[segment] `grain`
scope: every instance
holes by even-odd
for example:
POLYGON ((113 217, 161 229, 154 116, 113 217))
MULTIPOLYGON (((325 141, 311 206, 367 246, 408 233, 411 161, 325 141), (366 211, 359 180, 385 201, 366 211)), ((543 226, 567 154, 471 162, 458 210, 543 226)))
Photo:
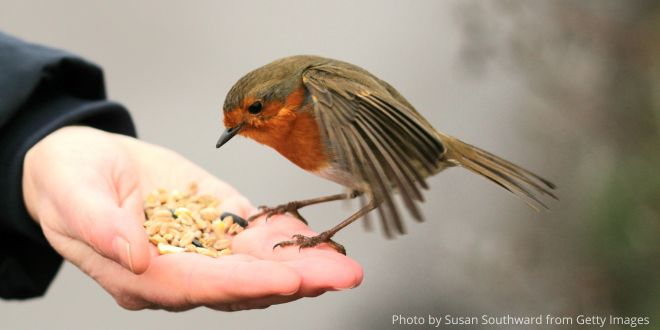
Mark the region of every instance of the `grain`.
POLYGON ((219 217, 220 213, 219 210, 213 207, 208 207, 201 210, 200 209, 200 214, 203 220, 209 221, 211 222, 215 220, 219 217))
POLYGON ((201 254, 209 256, 214 258, 219 256, 219 253, 215 250, 213 250, 205 248, 197 247, 196 250, 196 252, 201 254))
POLYGON ((231 241, 228 239, 219 239, 221 240, 217 240, 212 246, 214 249, 218 250, 222 250, 230 247, 231 245, 231 241))
POLYGON ((156 245, 160 243, 167 244, 168 242, 166 239, 161 236, 157 234, 150 236, 150 242, 151 242, 156 245))
POLYGON ((157 246, 158 252, 161 254, 167 254, 184 252, 185 251, 183 248, 171 245, 164 243, 158 243, 157 246))
POLYGON ((247 225, 245 220, 231 213, 223 212, 219 209, 220 200, 211 195, 198 195, 198 185, 192 182, 186 191, 161 189, 154 190, 145 197, 144 207, 145 219, 143 225, 151 243, 156 245, 159 254, 164 254, 188 252, 201 254, 214 258, 231 254, 231 246, 233 237, 244 230, 247 225))

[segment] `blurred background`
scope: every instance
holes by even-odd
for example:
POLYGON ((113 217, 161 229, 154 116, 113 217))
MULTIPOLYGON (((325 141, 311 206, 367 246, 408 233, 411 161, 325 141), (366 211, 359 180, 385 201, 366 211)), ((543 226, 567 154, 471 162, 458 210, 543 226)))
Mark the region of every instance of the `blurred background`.
MULTIPOLYGON (((657 328, 660 312, 660 39, 660 4, 656 1, 368 1, 171 1, 0 0, 0 29, 27 40, 69 50, 104 67, 109 96, 130 108, 142 139, 171 148, 238 188, 257 206, 339 192, 340 187, 301 171, 275 152, 246 139, 236 139, 219 151, 213 147, 222 129, 220 107, 231 85, 248 71, 282 56, 305 53, 337 58, 360 65, 395 86, 438 129, 493 152, 545 176, 559 186, 560 201, 550 202, 551 211, 538 213, 492 183, 456 168, 432 178, 424 210, 426 223, 407 222, 408 234, 395 240, 385 240, 377 229, 366 233, 360 224, 352 225, 335 237, 364 268, 365 278, 361 287, 255 311, 224 313, 201 308, 183 313, 123 311, 106 292, 72 265, 65 264, 44 298, 22 301, 0 301, 1 329, 140 328, 144 329, 251 328, 288 329, 378 329, 392 326, 392 315, 551 315, 561 316, 594 315, 649 316, 657 328), (278 177, 268 176, 264 169, 278 169, 278 177)), ((338 203, 303 210, 317 232, 331 227, 358 206, 338 203)))

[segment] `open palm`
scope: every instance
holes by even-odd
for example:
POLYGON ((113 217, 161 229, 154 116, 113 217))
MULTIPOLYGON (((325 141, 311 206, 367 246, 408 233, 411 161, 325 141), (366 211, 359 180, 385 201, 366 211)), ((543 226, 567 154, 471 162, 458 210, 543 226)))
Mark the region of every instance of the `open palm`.
POLYGON ((300 250, 294 247, 273 250, 273 245, 296 234, 314 235, 309 228, 291 216, 275 216, 266 222, 262 219, 256 220, 244 231, 235 237, 232 246, 233 255, 216 259, 192 253, 158 255, 142 228, 143 216, 142 205, 144 196, 156 187, 183 188, 193 181, 198 183, 200 193, 214 194, 222 201, 220 209, 246 217, 254 211, 250 203, 234 189, 174 152, 131 138, 82 127, 68 127, 55 132, 33 147, 26 156, 23 181, 25 202, 30 213, 40 224, 49 242, 60 254, 94 279, 124 307, 130 309, 155 308, 182 310, 203 306, 221 310, 236 310, 265 307, 319 294, 329 290, 337 290, 355 287, 362 281, 362 269, 356 262, 324 246, 300 250))

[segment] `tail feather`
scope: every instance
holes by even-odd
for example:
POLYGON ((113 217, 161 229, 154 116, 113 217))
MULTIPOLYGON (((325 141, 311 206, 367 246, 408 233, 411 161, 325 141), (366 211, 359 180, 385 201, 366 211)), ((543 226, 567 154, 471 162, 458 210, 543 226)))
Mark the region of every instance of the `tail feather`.
POLYGON ((449 136, 441 134, 441 139, 445 147, 446 151, 444 156, 447 161, 455 165, 461 166, 473 172, 483 176, 507 190, 523 200, 531 207, 538 211, 540 207, 548 208, 537 195, 538 193, 558 199, 556 195, 551 191, 557 188, 553 183, 521 167, 488 152, 449 136))

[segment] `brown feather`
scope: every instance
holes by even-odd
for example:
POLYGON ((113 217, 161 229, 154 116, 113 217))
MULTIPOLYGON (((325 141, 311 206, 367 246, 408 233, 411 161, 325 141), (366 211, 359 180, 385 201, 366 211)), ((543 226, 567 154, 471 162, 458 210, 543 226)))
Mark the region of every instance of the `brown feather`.
POLYGON ((404 229, 400 214, 393 200, 392 193, 398 192, 406 208, 417 221, 424 219, 417 203, 424 200, 420 190, 428 187, 424 179, 428 174, 435 173, 445 166, 442 162, 443 145, 432 130, 426 129, 424 122, 420 122, 414 114, 414 110, 403 107, 401 103, 394 100, 384 88, 377 89, 367 83, 378 83, 375 79, 370 82, 365 77, 353 79, 354 70, 332 64, 310 67, 303 74, 303 82, 308 89, 313 101, 313 110, 323 134, 329 153, 334 156, 335 165, 346 171, 380 204, 379 211, 386 234, 390 232, 389 228, 393 226, 399 233, 403 233, 404 229))
POLYGON ((547 180, 497 156, 442 133, 438 133, 447 148, 445 156, 446 161, 450 162, 456 165, 464 167, 473 172, 481 175, 487 178, 508 190, 524 201, 531 207, 537 210, 539 207, 548 208, 545 204, 527 188, 521 185, 519 182, 529 185, 541 193, 557 198, 549 189, 554 189, 557 187, 547 180), (546 188, 543 187, 539 184, 544 184, 546 188))

